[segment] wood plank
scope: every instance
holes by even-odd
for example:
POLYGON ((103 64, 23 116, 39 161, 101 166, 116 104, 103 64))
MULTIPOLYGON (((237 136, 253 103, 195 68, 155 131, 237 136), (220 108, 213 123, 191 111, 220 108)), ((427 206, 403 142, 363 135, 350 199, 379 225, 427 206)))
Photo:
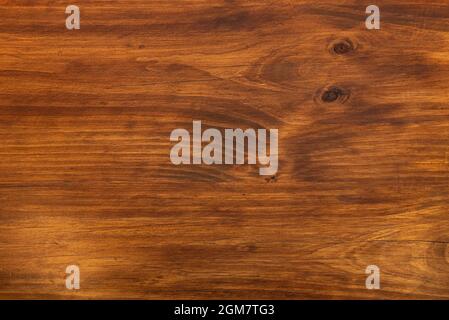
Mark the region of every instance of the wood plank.
POLYGON ((81 30, 70 31, 65 28, 65 0, 0 1, 0 298, 32 298, 247 299, 268 298, 449 299, 449 2, 376 0, 381 10, 381 30, 365 29, 365 9, 372 2, 351 0, 328 1, 292 0, 269 1, 195 0, 161 1, 130 0, 76 1, 81 10, 81 30), (173 165, 170 161, 170 132, 177 128, 191 128, 193 120, 201 120, 206 128, 279 128, 279 170, 274 177, 259 176, 258 165, 173 165), (72 263, 81 266, 81 290, 70 291, 65 288, 65 268, 72 263), (381 290, 365 289, 365 268, 373 263, 381 269, 381 290))

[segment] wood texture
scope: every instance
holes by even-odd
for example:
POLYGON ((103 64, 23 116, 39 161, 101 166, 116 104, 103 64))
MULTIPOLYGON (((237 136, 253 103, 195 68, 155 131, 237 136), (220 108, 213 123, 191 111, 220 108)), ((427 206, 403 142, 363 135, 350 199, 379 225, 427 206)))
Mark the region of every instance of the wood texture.
POLYGON ((374 1, 261 1, 147 1, 143 0, 91 1, 1 1, 0 13, 0 298, 72 299, 96 298, 181 299, 274 298, 278 299, 343 298, 405 299, 410 298, 449 299, 449 1, 375 1, 381 10, 381 31, 365 29, 365 8, 374 1), (258 166, 175 166, 170 163, 170 132, 176 128, 191 128, 193 120, 202 120, 205 126, 220 128, 279 128, 279 173, 273 177, 258 176, 258 166), (65 267, 72 263, 81 267, 81 291, 70 291, 65 288, 65 267), (65 28, 65 6, 76 3, 81 9, 81 30, 70 31, 65 28), (365 290, 365 266, 375 264, 381 269, 381 290, 365 290))

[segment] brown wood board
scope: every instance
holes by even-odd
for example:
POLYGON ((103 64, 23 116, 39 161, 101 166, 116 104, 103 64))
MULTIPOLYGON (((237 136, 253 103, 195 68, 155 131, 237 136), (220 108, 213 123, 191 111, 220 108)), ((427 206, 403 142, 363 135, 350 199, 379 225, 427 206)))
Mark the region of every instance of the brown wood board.
POLYGON ((93 1, 4 1, 0 1, 0 298, 69 299, 99 298, 178 299, 286 299, 343 298, 370 299, 449 299, 449 1, 375 1, 381 11, 381 30, 365 29, 367 1, 147 1, 143 0, 93 1), (173 165, 170 161, 170 132, 177 128, 192 128, 192 120, 201 120, 205 128, 279 128, 279 169, 275 176, 259 176, 258 165, 173 165), (70 291, 65 288, 65 268, 72 263, 81 269, 81 290, 70 291), (381 290, 365 289, 365 267, 374 264, 381 269, 381 290), (77 4, 81 11, 81 29, 66 30, 66 5, 77 4))

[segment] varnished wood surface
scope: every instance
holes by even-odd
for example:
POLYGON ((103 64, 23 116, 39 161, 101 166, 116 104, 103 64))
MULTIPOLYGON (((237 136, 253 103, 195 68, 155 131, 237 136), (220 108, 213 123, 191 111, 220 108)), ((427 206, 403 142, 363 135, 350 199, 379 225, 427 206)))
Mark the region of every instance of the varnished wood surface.
POLYGON ((449 1, 440 1, 231 1, 146 1, 142 0, 94 1, 1 1, 0 6, 0 298, 73 299, 97 298, 180 299, 274 298, 278 299, 345 298, 405 299, 410 298, 449 299, 449 1), (279 172, 273 177, 258 176, 258 166, 175 166, 170 163, 170 132, 176 128, 191 128, 193 120, 202 120, 205 126, 219 128, 279 128, 279 172), (71 263, 81 266, 81 291, 70 291, 65 288, 65 267, 71 263), (65 28, 65 6, 76 3, 81 9, 81 30, 70 31, 65 28), (381 269, 381 290, 365 290, 365 266, 375 264, 381 269), (381 8, 381 30, 365 29, 365 8, 372 3, 381 8))

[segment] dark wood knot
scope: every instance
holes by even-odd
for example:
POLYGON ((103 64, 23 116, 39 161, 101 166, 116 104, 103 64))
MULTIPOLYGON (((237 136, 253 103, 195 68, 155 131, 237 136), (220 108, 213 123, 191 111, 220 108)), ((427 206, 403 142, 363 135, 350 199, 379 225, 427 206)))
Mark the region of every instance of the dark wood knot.
POLYGON ((335 86, 331 86, 325 88, 321 90, 320 98, 322 102, 327 103, 339 102, 340 103, 345 103, 349 97, 349 91, 339 87, 335 86))
POLYGON ((321 96, 322 101, 328 103, 336 101, 343 93, 341 89, 336 87, 333 87, 323 92, 322 97, 321 96))
POLYGON ((343 55, 351 53, 353 51, 355 51, 356 47, 354 43, 349 39, 338 39, 340 40, 333 41, 330 46, 329 50, 331 54, 339 55, 343 55))

